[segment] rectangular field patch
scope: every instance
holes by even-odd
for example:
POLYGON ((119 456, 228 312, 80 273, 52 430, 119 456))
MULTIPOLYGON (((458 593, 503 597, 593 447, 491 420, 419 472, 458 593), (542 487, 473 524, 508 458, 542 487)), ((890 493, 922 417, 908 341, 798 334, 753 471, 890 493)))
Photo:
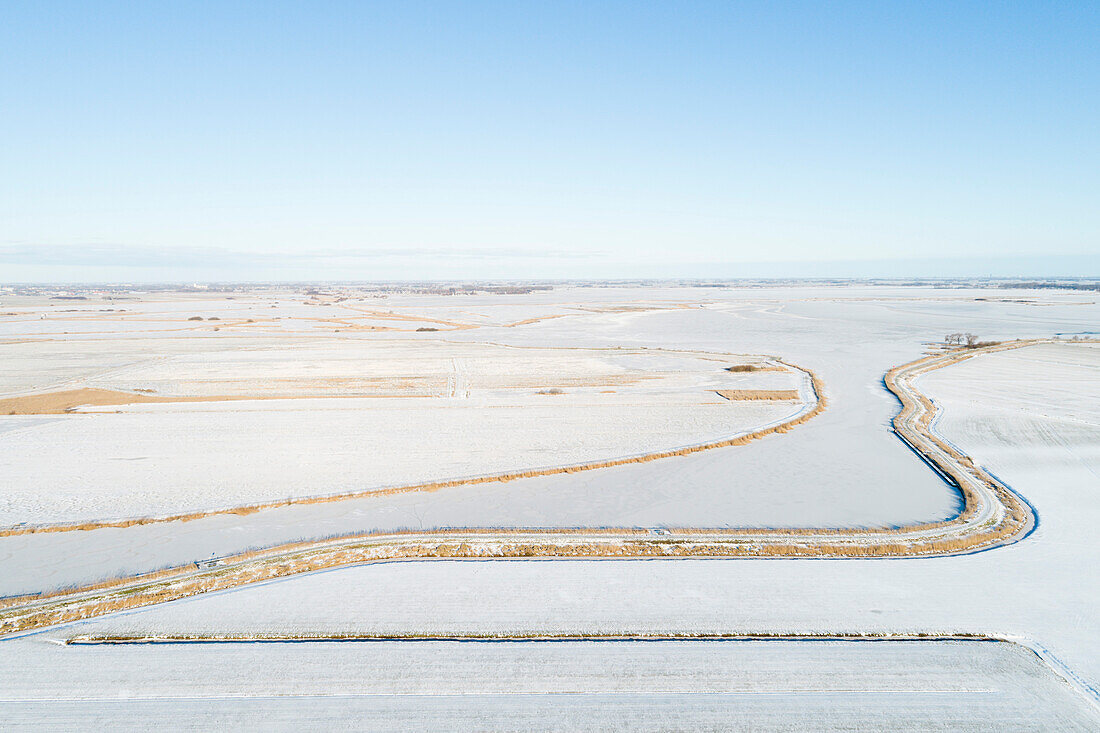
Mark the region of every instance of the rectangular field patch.
POLYGON ((753 400, 794 401, 801 399, 798 390, 774 390, 752 389, 724 389, 715 391, 720 396, 730 401, 753 400))

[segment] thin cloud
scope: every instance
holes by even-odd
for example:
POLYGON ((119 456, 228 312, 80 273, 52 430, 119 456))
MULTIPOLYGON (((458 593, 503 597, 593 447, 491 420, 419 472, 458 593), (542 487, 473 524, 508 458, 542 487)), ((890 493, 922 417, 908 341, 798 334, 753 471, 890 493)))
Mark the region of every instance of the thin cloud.
POLYGON ((542 250, 518 248, 456 248, 434 247, 328 248, 304 252, 257 253, 217 247, 188 246, 184 247, 163 247, 102 244, 46 245, 11 244, 0 246, 0 263, 14 265, 85 267, 207 267, 329 264, 335 262, 431 258, 437 260, 582 259, 601 256, 600 252, 572 250, 542 250))

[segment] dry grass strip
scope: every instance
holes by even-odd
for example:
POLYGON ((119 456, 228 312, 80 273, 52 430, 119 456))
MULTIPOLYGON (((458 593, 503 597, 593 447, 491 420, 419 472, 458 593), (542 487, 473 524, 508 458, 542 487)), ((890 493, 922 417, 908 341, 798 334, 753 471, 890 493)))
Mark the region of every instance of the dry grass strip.
POLYGON ((475 324, 417 315, 406 313, 400 313, 363 308, 344 304, 341 308, 359 313, 374 319, 410 322, 424 324, 437 324, 450 327, 446 330, 466 330, 478 328, 483 324, 475 324))
POLYGON ((720 396, 731 401, 797 401, 800 397, 798 390, 774 390, 752 389, 724 389, 715 391, 720 396))
POLYGON ((510 323, 500 324, 502 327, 511 328, 535 323, 543 321, 565 317, 576 314, 563 313, 559 314, 547 315, 528 318, 513 322, 510 323))
POLYGON ((170 634, 144 635, 80 634, 64 640, 65 645, 142 645, 191 643, 241 643, 295 641, 553 641, 757 641, 765 640, 814 641, 905 641, 987 641, 1019 645, 1014 641, 978 632, 838 633, 790 633, 765 631, 754 633, 735 632, 725 633, 704 632, 572 633, 555 634, 539 633, 471 633, 452 635, 421 633, 382 634, 377 633, 219 634, 170 634))

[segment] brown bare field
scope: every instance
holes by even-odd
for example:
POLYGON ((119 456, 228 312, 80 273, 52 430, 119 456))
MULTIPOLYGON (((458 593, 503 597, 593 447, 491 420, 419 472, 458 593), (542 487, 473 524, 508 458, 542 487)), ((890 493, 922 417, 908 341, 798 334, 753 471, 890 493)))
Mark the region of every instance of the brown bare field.
MULTIPOLYGON (((433 396, 431 392, 360 394, 326 393, 302 394, 262 394, 169 396, 153 393, 148 390, 140 389, 130 392, 93 388, 83 388, 0 399, 0 415, 24 415, 69 414, 78 407, 106 407, 132 404, 177 403, 196 403, 234 401, 296 400, 301 399, 386 399, 428 397, 433 396)), ((318 384, 333 382, 338 387, 340 378, 333 378, 329 380, 312 380, 318 384)))
POLYGON ((190 403, 234 401, 307 399, 316 398, 357 398, 421 396, 417 395, 342 395, 338 394, 314 395, 213 395, 179 396, 158 395, 144 390, 128 392, 94 388, 83 388, 0 399, 0 415, 24 415, 67 414, 79 407, 104 407, 143 403, 190 403))
POLYGON ((93 388, 82 388, 0 399, 0 414, 17 415, 65 414, 80 406, 109 406, 138 403, 187 402, 209 401, 223 399, 246 399, 237 397, 175 397, 151 395, 147 393, 135 393, 93 388))
POLYGON ((767 364, 740 364, 726 367, 725 371, 733 373, 748 373, 770 371, 787 371, 782 367, 777 365, 767 364))
POLYGON ((789 401, 798 400, 800 397, 798 390, 773 390, 751 389, 724 389, 715 391, 718 395, 730 401, 749 400, 749 401, 758 400, 789 401))

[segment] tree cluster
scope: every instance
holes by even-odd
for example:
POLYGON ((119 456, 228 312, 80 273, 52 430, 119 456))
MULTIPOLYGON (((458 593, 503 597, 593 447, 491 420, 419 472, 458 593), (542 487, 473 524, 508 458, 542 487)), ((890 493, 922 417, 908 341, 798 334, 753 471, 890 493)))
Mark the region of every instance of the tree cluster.
POLYGON ((956 332, 945 335, 945 343, 949 345, 964 345, 972 349, 978 342, 978 336, 971 333, 956 332))

